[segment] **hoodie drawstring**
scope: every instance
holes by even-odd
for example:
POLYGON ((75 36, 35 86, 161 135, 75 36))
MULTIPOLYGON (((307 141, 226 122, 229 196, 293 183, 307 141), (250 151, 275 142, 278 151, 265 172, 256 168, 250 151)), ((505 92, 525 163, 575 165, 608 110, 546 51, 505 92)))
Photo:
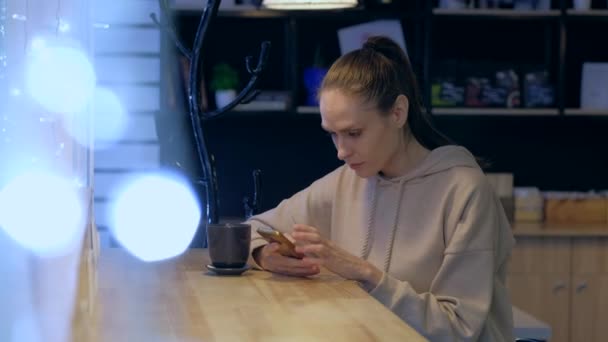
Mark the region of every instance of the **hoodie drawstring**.
POLYGON ((367 229, 362 249, 360 254, 362 259, 367 260, 370 250, 371 239, 372 233, 372 228, 374 223, 374 219, 376 208, 376 202, 377 198, 376 193, 377 191, 378 181, 377 179, 372 189, 371 196, 371 204, 367 222, 367 229))
MULTIPOLYGON (((383 265, 383 271, 387 273, 391 263, 392 253, 397 227, 399 220, 400 208, 404 190, 404 182, 403 180, 399 182, 399 193, 397 203, 394 212, 394 217, 390 235, 389 244, 385 254, 383 265)), ((378 181, 376 181, 372 195, 372 202, 368 218, 368 222, 366 234, 361 254, 363 259, 367 260, 370 250, 370 243, 372 232, 372 227, 373 227, 377 201, 377 191, 378 181)))

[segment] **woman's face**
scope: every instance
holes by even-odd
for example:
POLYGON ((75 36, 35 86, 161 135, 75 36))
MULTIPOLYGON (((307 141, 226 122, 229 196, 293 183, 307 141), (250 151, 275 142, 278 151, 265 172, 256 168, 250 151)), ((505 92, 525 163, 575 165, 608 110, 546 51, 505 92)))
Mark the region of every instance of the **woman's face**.
POLYGON ((339 90, 332 89, 323 91, 320 96, 320 109, 323 129, 329 133, 337 150, 337 158, 343 161, 361 177, 366 178, 374 175, 390 166, 398 152, 403 138, 403 121, 392 114, 383 116, 378 109, 372 104, 367 103, 355 96, 350 96, 339 90))

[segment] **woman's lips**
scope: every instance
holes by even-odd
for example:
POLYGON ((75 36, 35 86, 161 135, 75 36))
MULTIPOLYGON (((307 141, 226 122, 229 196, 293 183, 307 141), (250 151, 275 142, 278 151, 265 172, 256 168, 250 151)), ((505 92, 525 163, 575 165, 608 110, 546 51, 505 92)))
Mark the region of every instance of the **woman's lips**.
POLYGON ((360 163, 355 163, 349 164, 349 167, 352 169, 357 169, 361 167, 364 163, 362 162, 360 163))

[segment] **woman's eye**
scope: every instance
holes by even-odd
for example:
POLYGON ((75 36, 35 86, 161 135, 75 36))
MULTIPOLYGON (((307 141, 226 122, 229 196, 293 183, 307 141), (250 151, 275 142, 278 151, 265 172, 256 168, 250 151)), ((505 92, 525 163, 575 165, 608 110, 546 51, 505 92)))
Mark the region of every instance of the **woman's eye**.
POLYGON ((349 131, 348 134, 350 137, 359 137, 361 135, 361 131, 360 130, 356 130, 354 131, 349 131))

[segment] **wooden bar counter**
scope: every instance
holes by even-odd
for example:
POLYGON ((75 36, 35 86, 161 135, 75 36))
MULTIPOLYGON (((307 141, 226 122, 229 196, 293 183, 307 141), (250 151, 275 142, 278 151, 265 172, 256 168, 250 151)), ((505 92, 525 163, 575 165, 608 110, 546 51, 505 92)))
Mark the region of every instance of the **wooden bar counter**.
POLYGON ((97 294, 90 324, 85 323, 89 331, 87 339, 94 341, 173 341, 177 342, 208 341, 427 341, 424 338, 364 291, 354 282, 345 280, 328 272, 307 279, 282 276, 260 271, 249 270, 241 276, 218 276, 203 267, 208 263, 207 250, 193 249, 171 260, 154 263, 145 263, 137 260, 126 252, 118 249, 102 250, 98 261, 97 294))

